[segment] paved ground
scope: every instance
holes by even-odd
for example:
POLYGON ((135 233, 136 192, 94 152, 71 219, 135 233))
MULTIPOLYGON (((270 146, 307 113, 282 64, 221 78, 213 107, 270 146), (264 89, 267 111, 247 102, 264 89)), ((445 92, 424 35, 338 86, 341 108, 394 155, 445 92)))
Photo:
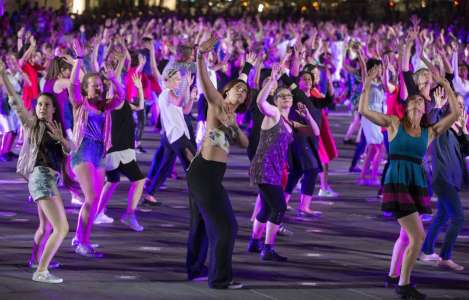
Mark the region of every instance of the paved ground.
MULTIPOLYGON (((383 280, 389 263, 391 250, 398 228, 395 221, 381 218, 375 188, 355 186, 356 175, 347 172, 353 148, 339 143, 340 158, 332 162, 331 185, 341 196, 335 199, 316 199, 313 206, 324 213, 322 218, 308 221, 295 220, 293 211, 287 213, 286 222, 295 236, 278 238, 277 252, 289 256, 287 263, 270 263, 261 261, 256 255, 247 254, 245 250, 250 233, 249 219, 255 196, 255 189, 249 186, 247 175, 248 161, 242 149, 233 149, 225 182, 230 194, 239 225, 239 231, 234 254, 234 277, 246 285, 246 289, 235 291, 220 291, 207 289, 206 283, 185 282, 184 264, 188 219, 188 207, 184 180, 169 180, 167 190, 157 194, 164 205, 151 211, 137 213, 145 230, 141 233, 132 232, 117 221, 124 209, 128 182, 124 182, 112 200, 108 212, 116 220, 115 224, 94 227, 92 240, 101 244, 100 250, 107 256, 98 260, 81 258, 73 253, 70 243, 73 233, 69 234, 56 258, 64 266, 55 272, 66 280, 61 285, 44 285, 30 281, 33 271, 26 266, 37 221, 35 205, 27 202, 27 185, 14 173, 15 163, 1 163, 0 168, 0 189, 2 196, 0 203, 0 299, 83 299, 87 300, 104 299, 334 299, 395 299, 393 290, 383 288, 383 280)), ((417 263, 413 279, 432 299, 469 299, 469 271, 460 274, 444 271, 434 266, 417 263)), ((455 248, 454 259, 469 268, 469 228, 465 226, 455 248)), ((146 172, 158 142, 155 135, 147 128, 145 145, 150 153, 138 156, 142 167, 146 172)), ((350 117, 345 115, 331 115, 331 124, 337 141, 341 141, 350 117)), ((78 210, 69 205, 69 194, 63 191, 71 229, 75 229, 78 210)), ((463 195, 466 219, 469 219, 468 193, 463 195)), ((296 194, 292 205, 298 203, 296 194)), ((178 169, 179 176, 184 173, 178 169)))

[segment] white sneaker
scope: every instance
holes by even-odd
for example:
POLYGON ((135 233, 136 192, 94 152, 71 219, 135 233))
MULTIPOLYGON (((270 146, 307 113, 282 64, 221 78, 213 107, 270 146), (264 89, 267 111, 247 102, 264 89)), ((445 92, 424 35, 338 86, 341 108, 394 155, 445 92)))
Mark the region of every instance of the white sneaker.
POLYGON ((438 254, 434 253, 427 255, 425 253, 421 253, 419 260, 426 262, 435 262, 441 261, 441 257, 438 254))
POLYGON ((94 221, 94 224, 110 224, 114 222, 114 219, 108 216, 102 212, 97 215, 94 221))
POLYGON ((330 189, 320 189, 318 195, 320 197, 328 197, 332 198, 333 197, 337 197, 338 195, 339 194, 330 189))
POLYGON ((72 205, 75 206, 80 206, 80 207, 82 206, 84 202, 83 199, 74 195, 72 195, 71 202, 72 205))
POLYGON ((63 281, 63 279, 53 275, 47 270, 45 271, 39 272, 37 271, 33 274, 32 279, 33 281, 45 283, 62 283, 63 281))

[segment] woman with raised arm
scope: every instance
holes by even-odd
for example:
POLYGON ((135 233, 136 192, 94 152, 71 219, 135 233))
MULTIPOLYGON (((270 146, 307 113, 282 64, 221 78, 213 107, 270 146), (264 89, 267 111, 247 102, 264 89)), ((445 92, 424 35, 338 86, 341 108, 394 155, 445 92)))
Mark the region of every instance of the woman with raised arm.
POLYGON ((4 63, 0 60, 0 76, 7 89, 10 98, 9 103, 18 115, 26 136, 18 159, 17 172, 28 180, 29 193, 37 204, 40 223, 35 236, 35 242, 38 246, 42 241, 45 223, 50 223, 54 231, 48 238, 41 256, 38 259, 37 269, 32 278, 35 281, 47 283, 60 283, 64 280, 49 273, 48 268, 51 261, 69 230, 69 227, 63 203, 57 187, 58 178, 63 171, 65 154, 71 152, 71 143, 64 137, 63 128, 60 124, 57 102, 54 96, 48 93, 39 94, 34 112, 28 112, 24 106, 22 100, 15 91, 7 76, 4 63))
POLYGON ((364 85, 364 91, 360 99, 359 112, 376 125, 387 128, 390 145, 389 153, 390 165, 385 176, 384 192, 382 206, 383 210, 393 213, 401 227, 400 235, 395 245, 391 262, 391 268, 388 280, 397 284, 396 293, 404 299, 426 299, 425 295, 417 291, 414 286, 410 284, 410 275, 421 249, 425 236, 424 229, 419 214, 431 213, 430 203, 428 195, 428 185, 422 165, 422 159, 426 152, 428 147, 435 138, 446 132, 457 119, 459 115, 457 100, 448 81, 437 74, 433 77, 444 87, 449 99, 449 113, 437 123, 429 127, 423 127, 421 123, 425 116, 425 104, 422 96, 416 95, 409 97, 406 102, 405 116, 400 120, 397 116, 390 116, 370 110, 368 104, 369 94, 373 81, 377 78, 379 71, 379 66, 375 66, 370 71, 366 78, 364 85), (399 262, 402 258, 402 266, 399 273, 399 262), (408 243, 407 247, 399 247, 399 245, 408 243))
MULTIPOLYGON (((273 97, 274 105, 270 104, 267 100, 272 89, 276 84, 279 77, 280 66, 274 66, 270 78, 257 97, 257 104, 261 113, 265 116, 262 122, 258 147, 250 167, 250 173, 251 183, 257 184, 260 192, 261 208, 253 224, 253 233, 248 245, 248 252, 260 252, 262 260, 286 261, 287 257, 280 256, 274 249, 275 239, 284 214, 286 210, 286 203, 281 182, 282 178, 282 173, 287 157, 288 146, 293 140, 293 131, 304 130, 305 125, 289 120, 289 116, 293 101, 293 96, 289 89, 284 87, 276 90, 273 97), (260 243, 265 228, 265 246, 260 243)), ((319 135, 319 128, 304 104, 298 102, 298 113, 307 120, 308 125, 315 135, 319 135)))
POLYGON ((79 42, 75 39, 73 46, 76 56, 71 75, 71 84, 69 90, 70 99, 73 106, 74 123, 73 134, 73 150, 71 163, 85 197, 85 203, 81 206, 75 237, 72 241, 76 253, 83 256, 92 257, 99 257, 103 254, 94 251, 90 244, 90 236, 104 180, 104 154, 112 147, 111 136, 111 111, 120 105, 124 98, 122 87, 112 71, 108 71, 106 77, 112 84, 114 92, 114 98, 106 100, 106 93, 101 75, 97 73, 86 73, 80 83, 79 72, 82 65, 83 51, 79 42))
POLYGON ((248 139, 236 122, 236 114, 245 111, 249 106, 249 90, 247 85, 244 81, 239 79, 231 81, 224 87, 222 93, 218 92, 211 82, 208 74, 205 55, 211 51, 218 40, 212 36, 200 44, 197 55, 197 78, 208 102, 206 134, 200 150, 189 166, 187 175, 190 197, 191 218, 186 265, 189 279, 206 276, 207 271, 204 264, 207 255, 208 245, 210 245, 210 265, 208 271, 208 284, 210 288, 227 289, 242 288, 241 284, 233 282, 232 273, 232 254, 237 231, 237 224, 228 195, 222 183, 226 167, 230 144, 237 144, 244 148, 248 147, 248 139))

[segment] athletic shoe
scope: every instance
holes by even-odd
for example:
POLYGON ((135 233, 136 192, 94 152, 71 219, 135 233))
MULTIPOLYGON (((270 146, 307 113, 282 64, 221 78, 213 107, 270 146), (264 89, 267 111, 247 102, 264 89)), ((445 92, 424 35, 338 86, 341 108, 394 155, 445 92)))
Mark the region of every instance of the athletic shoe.
POLYGON ((126 213, 121 217, 120 222, 128 226, 135 231, 140 232, 144 230, 144 227, 139 224, 136 217, 135 213, 131 214, 128 214, 126 213))
POLYGON ((426 295, 419 292, 418 293, 417 289, 413 286, 409 284, 408 285, 400 286, 396 286, 395 290, 397 294, 402 298, 400 299, 413 300, 423 300, 427 299, 426 295))
POLYGON ((448 269, 456 272, 460 272, 464 271, 464 267, 463 266, 456 263, 452 260, 440 260, 442 261, 438 261, 437 266, 443 268, 448 269))
POLYGON ((46 270, 47 271, 37 272, 37 271, 33 274, 32 279, 34 281, 44 283, 62 283, 63 281, 63 279, 56 276, 55 276, 48 271, 46 270))
POLYGON ((310 213, 311 212, 307 212, 299 210, 297 211, 297 215, 296 217, 300 219, 309 218, 316 218, 321 217, 322 213, 321 211, 314 211, 310 213))
POLYGON ((97 252, 89 245, 85 245, 80 243, 80 244, 77 245, 75 249, 75 253, 85 257, 96 258, 101 258, 105 255, 101 254, 103 253, 97 252))
POLYGON ((261 252, 260 257, 261 255, 262 260, 267 261, 273 261, 284 262, 288 260, 288 258, 280 255, 272 248, 270 247, 264 247, 264 248, 261 252))
POLYGON ((231 281, 227 287, 225 288, 230 289, 239 289, 243 288, 243 284, 238 282, 231 281))
POLYGON ((108 216, 102 212, 95 217, 94 224, 110 224, 114 222, 114 219, 108 216))
POLYGON ((441 257, 438 254, 434 253, 428 255, 424 253, 421 253, 419 260, 423 261, 424 262, 430 262, 441 261, 441 257))
POLYGON ((285 224, 283 223, 281 223, 278 229, 278 235, 283 236, 292 236, 294 233, 292 231, 288 230, 285 224))
POLYGON ((147 152, 141 145, 137 147, 136 148, 136 152, 139 153, 147 153, 147 152))
MULTIPOLYGON (((75 248, 76 247, 78 246, 79 242, 77 238, 75 237, 72 239, 71 246, 75 248)), ((95 248, 99 248, 100 246, 100 244, 96 243, 93 244, 92 242, 91 247, 95 248)))
POLYGON ((84 201, 83 199, 74 195, 72 195, 71 202, 71 203, 73 206, 77 206, 81 207, 83 205, 84 201))

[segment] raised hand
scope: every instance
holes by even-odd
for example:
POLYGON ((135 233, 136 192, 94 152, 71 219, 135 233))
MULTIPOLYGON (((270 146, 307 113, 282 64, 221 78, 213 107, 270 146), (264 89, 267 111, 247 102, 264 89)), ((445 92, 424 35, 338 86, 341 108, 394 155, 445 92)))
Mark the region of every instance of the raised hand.
POLYGON ((246 62, 252 65, 254 65, 256 63, 257 55, 253 52, 249 52, 246 56, 246 62))
POLYGON ((140 54, 138 54, 138 58, 139 66, 143 67, 145 65, 146 61, 146 57, 144 55, 140 54))
POLYGON ((440 86, 435 90, 433 94, 437 107, 440 108, 444 106, 446 104, 447 100, 447 96, 445 95, 445 91, 443 87, 440 86))
POLYGON ((76 57, 83 57, 84 52, 81 44, 78 39, 74 39, 72 45, 72 47, 75 53, 76 57))
POLYGON ((365 84, 371 84, 372 81, 377 78, 379 74, 379 70, 380 66, 379 65, 375 65, 368 73, 365 79, 365 84))
POLYGON ((309 111, 306 106, 306 105, 300 102, 298 102, 296 111, 298 114, 299 115, 304 118, 307 118, 311 116, 309 111))
POLYGON ((276 81, 278 81, 281 75, 281 70, 282 72, 283 66, 280 64, 275 64, 272 66, 271 77, 276 81))
POLYGON ((209 38, 202 42, 199 46, 199 52, 203 53, 207 53, 211 51, 214 47, 217 42, 218 42, 218 39, 212 32, 209 37, 209 38))
POLYGON ((109 67, 105 65, 104 68, 104 75, 108 80, 112 80, 116 78, 115 72, 114 72, 113 68, 109 67))
POLYGON ((132 80, 134 84, 137 89, 142 89, 143 87, 141 77, 142 76, 137 73, 134 73, 132 76, 132 80))
POLYGON ((47 122, 46 124, 48 131, 48 135, 53 139, 59 142, 63 141, 64 139, 63 132, 60 125, 57 121, 53 120, 52 122, 47 122))

